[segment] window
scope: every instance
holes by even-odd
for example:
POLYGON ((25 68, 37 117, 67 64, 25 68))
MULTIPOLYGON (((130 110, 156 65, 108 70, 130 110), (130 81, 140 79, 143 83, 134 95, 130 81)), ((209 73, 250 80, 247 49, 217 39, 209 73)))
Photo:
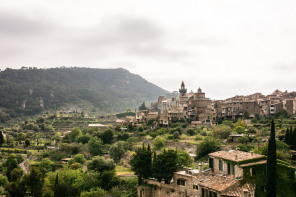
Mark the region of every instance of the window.
POLYGON ((229 163, 227 163, 227 168, 228 174, 231 174, 231 164, 229 163))
POLYGON ((233 176, 235 176, 235 165, 234 164, 232 165, 233 171, 233 176))
POLYGON ((198 185, 193 185, 193 189, 198 190, 198 185))
POLYGON ((223 171, 223 160, 221 158, 219 161, 219 171, 223 171))
POLYGON ((252 176, 256 175, 256 169, 255 168, 251 168, 251 174, 252 176))
POLYGON ((210 168, 214 169, 214 165, 213 162, 214 162, 213 158, 209 158, 209 168, 210 168))
POLYGON ((185 186, 185 182, 187 182, 183 179, 178 179, 177 181, 177 185, 180 185, 185 186))

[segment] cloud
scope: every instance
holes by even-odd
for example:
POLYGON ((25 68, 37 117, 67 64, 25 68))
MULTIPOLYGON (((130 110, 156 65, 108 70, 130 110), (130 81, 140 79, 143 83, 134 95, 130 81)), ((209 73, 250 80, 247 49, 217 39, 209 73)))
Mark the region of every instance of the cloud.
POLYGON ((45 33, 49 31, 51 27, 48 21, 42 21, 44 20, 30 18, 24 15, 17 13, 0 12, 0 34, 1 38, 6 37, 23 38, 25 36, 34 36, 39 34, 45 33))

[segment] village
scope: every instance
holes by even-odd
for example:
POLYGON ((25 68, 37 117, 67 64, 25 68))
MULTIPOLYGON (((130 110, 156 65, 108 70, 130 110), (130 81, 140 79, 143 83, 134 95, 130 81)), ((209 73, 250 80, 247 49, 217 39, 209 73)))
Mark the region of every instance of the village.
MULTIPOLYGON (((45 196, 58 196, 59 191, 67 189, 68 193, 62 192, 61 196, 85 196, 93 193, 97 196, 124 196, 157 197, 167 196, 178 197, 188 196, 217 197, 240 196, 248 197, 259 196, 264 196, 266 191, 266 178, 267 148, 270 130, 270 121, 275 118, 275 125, 277 144, 277 166, 279 174, 278 181, 283 185, 279 191, 280 196, 294 196, 296 154, 294 137, 295 131, 295 93, 282 92, 277 90, 270 95, 264 96, 259 93, 248 96, 236 96, 230 99, 213 101, 205 96, 204 92, 199 87, 196 93, 188 92, 182 81, 178 97, 167 98, 160 95, 157 101, 147 108, 144 102, 136 112, 130 109, 123 113, 97 117, 92 117, 83 112, 70 112, 60 111, 54 114, 47 113, 42 116, 28 120, 2 129, 2 143, 1 152, 2 174, 0 180, 2 195, 13 194, 12 185, 16 183, 25 183, 26 177, 31 177, 32 170, 43 174, 36 183, 45 196), (140 151, 150 154, 149 166, 143 165, 137 166, 135 159, 140 151), (177 163, 171 162, 158 163, 165 155, 169 158, 175 157, 177 163), (142 176, 139 172, 142 168, 151 169, 146 175, 142 176), (104 185, 105 173, 110 173, 107 186, 104 185), (17 160, 18 166, 10 166, 11 160, 17 160), (94 181, 87 184, 87 176, 91 176, 94 181), (79 187, 74 183, 79 180, 83 180, 79 187), (110 166, 104 170, 99 165, 105 165, 110 166), (152 167, 158 166, 162 174, 152 167), (18 178, 13 178, 15 173, 19 173, 18 178), (55 179, 58 175, 60 179, 58 184, 55 179), (91 184, 86 188, 82 185, 91 184), (69 182, 71 175, 73 180, 69 182)), ((34 188, 25 190, 32 192, 34 188)), ((25 188, 19 188, 18 193, 25 188)))

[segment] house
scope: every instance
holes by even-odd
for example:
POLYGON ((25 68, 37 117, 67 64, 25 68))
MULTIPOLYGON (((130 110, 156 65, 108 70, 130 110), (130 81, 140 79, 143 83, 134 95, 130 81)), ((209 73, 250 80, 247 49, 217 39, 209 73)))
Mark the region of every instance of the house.
POLYGON ((244 176, 252 176, 256 174, 257 166, 266 165, 266 157, 252 152, 245 152, 237 150, 231 150, 229 151, 220 151, 209 154, 209 168, 204 171, 201 164, 199 165, 199 169, 191 170, 193 169, 188 169, 174 173, 172 180, 169 185, 163 182, 159 182, 154 179, 146 179, 145 181, 146 185, 138 187, 138 197, 160 197, 164 196, 179 197, 191 196, 212 197, 241 197, 239 196, 248 197, 255 197, 255 185, 252 183, 244 181, 244 176))

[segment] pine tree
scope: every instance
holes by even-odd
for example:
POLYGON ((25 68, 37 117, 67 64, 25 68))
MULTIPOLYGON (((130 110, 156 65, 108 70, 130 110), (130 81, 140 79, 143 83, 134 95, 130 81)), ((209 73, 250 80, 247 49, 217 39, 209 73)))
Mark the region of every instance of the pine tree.
POLYGON ((271 129, 269 141, 268 146, 267 165, 267 186, 266 184, 267 196, 270 197, 276 197, 276 148, 275 133, 275 129, 274 122, 272 119, 271 125, 271 129))

